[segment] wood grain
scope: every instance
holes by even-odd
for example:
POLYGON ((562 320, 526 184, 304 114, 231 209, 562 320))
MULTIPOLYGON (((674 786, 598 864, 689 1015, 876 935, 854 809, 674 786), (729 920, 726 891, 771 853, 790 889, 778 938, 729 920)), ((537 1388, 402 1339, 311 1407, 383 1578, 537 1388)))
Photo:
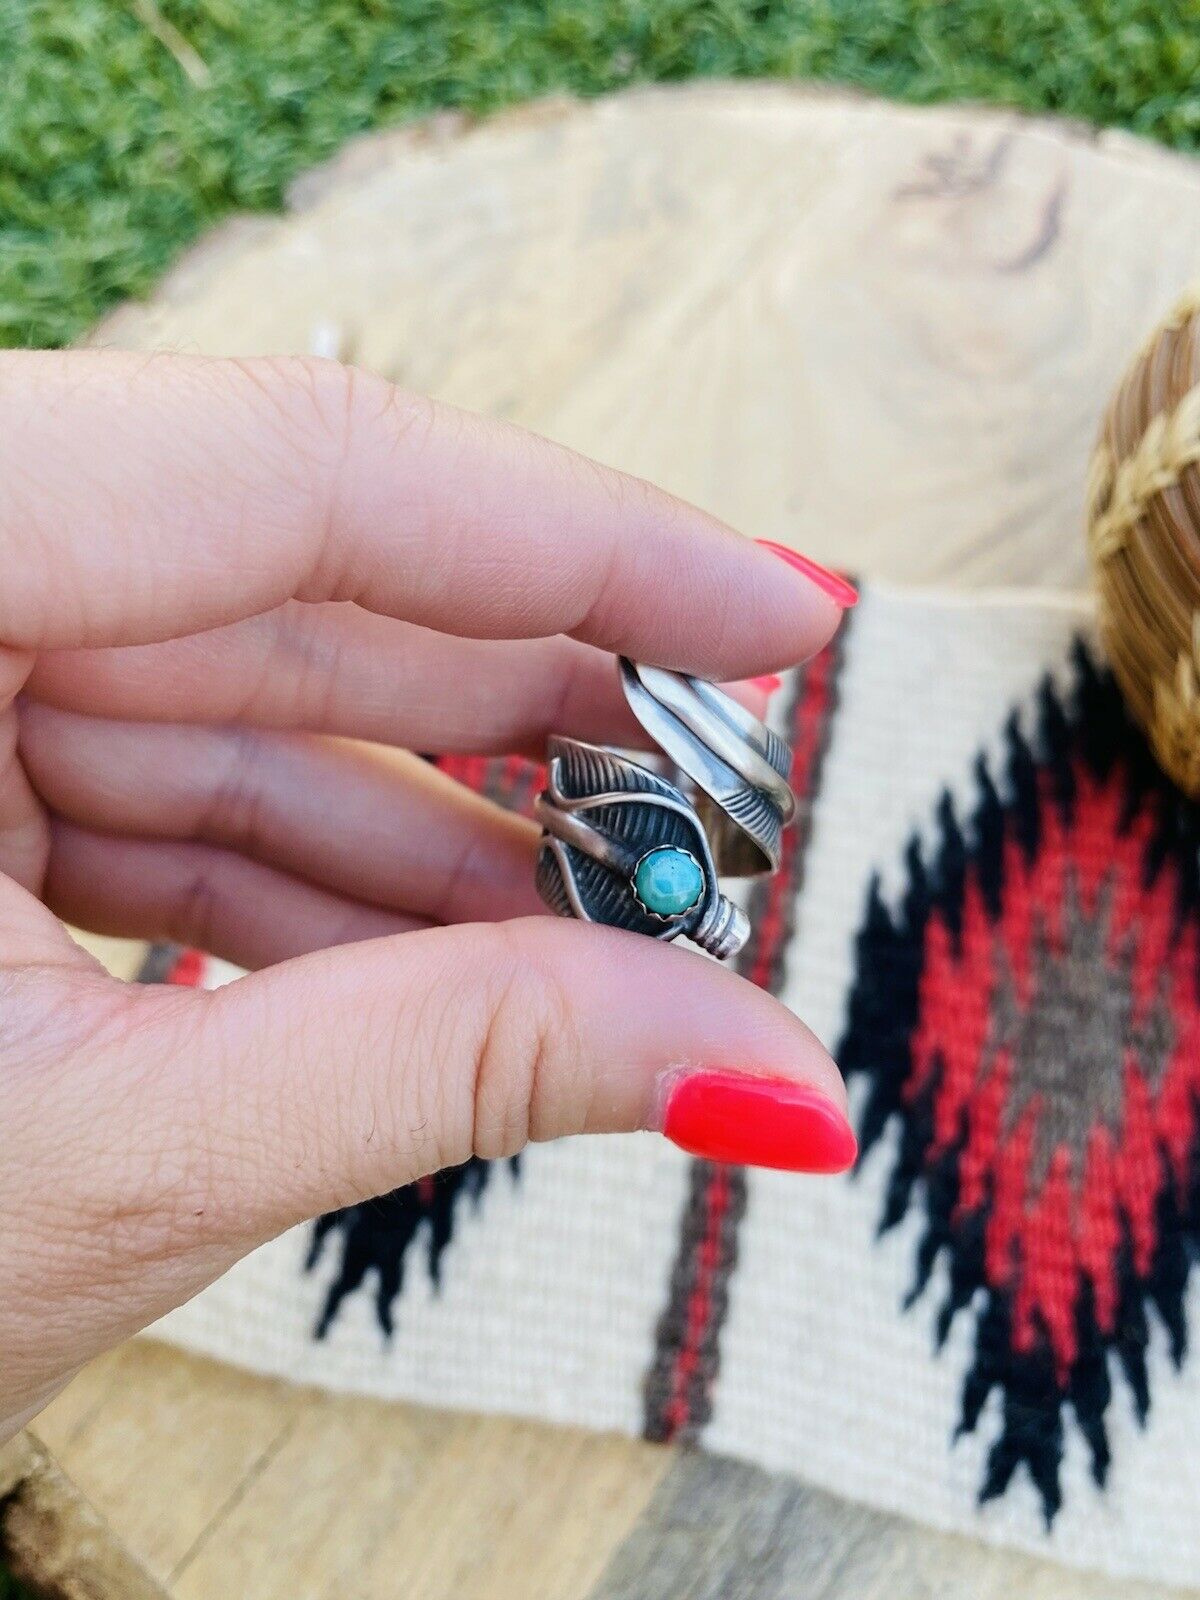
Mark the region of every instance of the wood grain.
MULTIPOLYGON (((783 87, 714 85, 538 107, 475 127, 451 119, 364 141, 298 187, 291 215, 238 220, 191 253, 150 304, 122 309, 95 334, 97 343, 219 352, 341 350, 411 386, 527 424, 709 506, 746 531, 799 543, 819 558, 898 581, 1074 585, 1084 577, 1083 480, 1097 419, 1129 351, 1200 263, 1200 171, 1131 140, 970 109, 919 111, 783 87)), ((544 1600, 793 1597, 820 1600, 1134 1599, 1137 1591, 910 1526, 741 1466, 536 1426, 325 1396, 238 1374, 143 1341, 94 1364, 38 1420, 43 1438, 148 1569, 180 1597, 544 1600)))
POLYGON ((33 1585, 50 1600, 170 1600, 165 1589, 155 1581, 36 1439, 26 1432, 0 1448, 0 1522, 6 1566, 15 1577, 33 1585))
POLYGON ((452 120, 365 141, 301 187, 294 216, 235 224, 178 269, 151 306, 122 310, 97 332, 98 342, 236 353, 342 346, 364 364, 446 399, 513 419, 678 491, 754 534, 798 542, 817 556, 902 582, 1077 584, 1085 573, 1081 533, 1085 469, 1103 404, 1131 350, 1200 264, 1200 181, 1195 166, 1127 139, 967 109, 918 110, 761 84, 640 92, 582 106, 550 104, 471 128, 452 120))
POLYGON ((919 1532, 907 1521, 853 1505, 789 1479, 721 1458, 688 1453, 680 1459, 615 1557, 589 1600, 639 1600, 667 1595, 673 1600, 938 1600, 1132 1600, 1164 1600, 1160 1593, 1140 1584, 1073 1573, 1008 1551, 985 1549, 970 1539, 919 1532))
POLYGON ((457 1415, 339 1396, 250 1376, 147 1340, 133 1343, 93 1364, 38 1418, 37 1431, 99 1513, 106 1515, 146 1568, 180 1600, 235 1594, 248 1600, 346 1600, 481 1600, 485 1597, 585 1596, 671 1466, 670 1454, 649 1445, 500 1419, 457 1415))

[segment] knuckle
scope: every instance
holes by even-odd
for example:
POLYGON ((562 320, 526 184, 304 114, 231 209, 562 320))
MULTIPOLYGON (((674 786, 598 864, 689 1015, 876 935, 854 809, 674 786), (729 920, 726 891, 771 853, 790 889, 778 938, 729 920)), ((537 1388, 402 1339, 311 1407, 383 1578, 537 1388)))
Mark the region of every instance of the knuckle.
POLYGON ((235 358, 229 365, 245 387, 243 396, 255 423, 257 443, 267 450, 266 462, 290 482, 301 481, 311 490, 328 486, 348 452, 356 406, 356 394, 365 375, 334 360, 298 355, 235 358))
POLYGON ((207 949, 215 942, 213 936, 220 921, 217 889, 207 865, 198 860, 181 882, 168 909, 165 931, 168 938, 175 943, 207 949))
POLYGON ((254 855, 263 843, 262 815, 265 795, 260 768, 265 748, 265 741, 259 732, 231 725, 220 734, 225 759, 223 769, 214 776, 208 800, 201 808, 195 833, 200 839, 214 839, 227 846, 254 855))
POLYGON ((385 444, 394 444, 416 431, 419 436, 433 428, 438 407, 426 396, 400 387, 388 379, 360 367, 325 358, 305 356, 259 358, 246 366, 253 366, 257 377, 265 369, 271 402, 289 426, 310 448, 318 441, 327 447, 319 458, 324 465, 344 463, 361 439, 368 440, 381 429, 385 444))
POLYGON ((552 967, 541 960, 519 929, 499 924, 488 932, 495 945, 485 997, 484 1019, 476 1054, 473 1084, 473 1150, 484 1158, 512 1155, 526 1143, 555 1131, 552 1106, 556 1081, 570 1068, 574 1039, 569 998, 552 967))
POLYGON ((369 376, 358 369, 327 358, 296 356, 285 359, 282 369, 289 410, 294 421, 311 444, 322 443, 328 446, 331 460, 340 461, 347 453, 354 428, 361 390, 369 376))
POLYGON ((383 377, 357 369, 346 369, 354 374, 354 388, 347 414, 352 426, 366 430, 381 429, 387 446, 394 446, 404 441, 421 444, 435 429, 440 409, 430 397, 404 388, 383 377))
POLYGON ((545 711, 529 731, 530 737, 545 738, 564 728, 575 725, 573 707, 587 705, 591 660, 572 640, 555 641, 556 649, 543 678, 550 695, 545 711))
POLYGON ((275 417, 287 442, 313 442, 313 429, 319 429, 337 444, 345 435, 341 424, 348 406, 348 391, 352 388, 351 369, 334 360, 300 355, 272 356, 232 358, 230 366, 256 395, 268 419, 275 417))
POLYGON ((306 575, 295 591, 298 599, 358 600, 372 573, 363 570, 363 553, 357 538, 364 481, 373 478, 362 463, 393 459, 401 446, 419 448, 435 428, 439 409, 429 398, 403 389, 375 373, 328 359, 299 356, 268 361, 272 404, 284 420, 289 475, 304 478, 311 515, 313 542, 306 575))
MULTIPOLYGON (((330 627, 320 608, 297 607, 290 610, 281 622, 274 663, 268 665, 274 686, 290 686, 292 713, 291 724, 295 729, 328 732, 339 732, 338 708, 345 697, 348 660, 351 654, 347 635, 338 627, 330 627), (285 650, 288 658, 287 671, 280 670, 280 659, 285 650)), ((262 687, 263 699, 270 693, 270 685, 265 680, 262 687)))

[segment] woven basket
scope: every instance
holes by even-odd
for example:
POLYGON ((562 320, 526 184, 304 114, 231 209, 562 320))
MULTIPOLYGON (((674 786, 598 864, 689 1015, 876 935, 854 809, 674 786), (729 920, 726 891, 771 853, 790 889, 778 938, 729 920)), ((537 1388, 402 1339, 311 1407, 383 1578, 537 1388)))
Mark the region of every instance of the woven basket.
POLYGON ((1089 541, 1099 600, 1100 624, 1108 656, 1130 709, 1147 734, 1164 769, 1191 798, 1200 797, 1200 287, 1194 287, 1145 343, 1127 370, 1106 413, 1090 468, 1087 507, 1089 541))

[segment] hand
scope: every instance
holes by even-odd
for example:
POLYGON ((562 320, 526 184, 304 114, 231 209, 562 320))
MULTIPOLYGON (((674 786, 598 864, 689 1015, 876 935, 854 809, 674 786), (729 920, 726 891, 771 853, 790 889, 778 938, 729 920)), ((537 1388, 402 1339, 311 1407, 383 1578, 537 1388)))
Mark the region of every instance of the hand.
POLYGON ((32 1415, 81 1363, 193 1294, 253 1246, 311 1215, 381 1193, 438 1168, 566 1134, 656 1128, 683 1084, 694 1119, 711 1113, 742 1139, 763 1094, 775 1127, 797 1126, 793 1165, 836 1167, 852 1149, 838 1072, 816 1040, 780 1004, 702 957, 626 934, 541 917, 531 884, 537 833, 398 750, 539 751, 549 730, 628 744, 637 738, 607 651, 733 679, 808 657, 837 627, 837 604, 801 573, 670 497, 530 436, 434 405, 331 363, 139 357, 99 353, 0 356, 0 1438, 32 1415), (59 917, 96 931, 194 942, 254 971, 215 993, 128 985, 110 977, 66 935, 59 917))

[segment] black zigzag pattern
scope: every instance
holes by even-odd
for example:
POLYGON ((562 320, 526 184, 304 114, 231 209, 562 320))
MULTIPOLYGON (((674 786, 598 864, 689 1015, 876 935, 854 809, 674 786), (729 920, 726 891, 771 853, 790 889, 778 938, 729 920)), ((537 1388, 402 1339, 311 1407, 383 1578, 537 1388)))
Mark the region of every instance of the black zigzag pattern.
POLYGON ((957 1315, 972 1310, 976 1319, 974 1358, 964 1384, 958 1433, 973 1431, 992 1392, 1002 1395, 1002 1420, 980 1487, 981 1501, 1003 1494, 1024 1464, 1039 1492, 1048 1525, 1060 1509, 1065 1418, 1072 1413, 1088 1443, 1094 1480, 1103 1486, 1110 1468, 1110 1448, 1105 1419, 1112 1397, 1111 1358, 1130 1386, 1139 1416, 1145 1420, 1151 1401, 1146 1363, 1152 1306, 1168 1331, 1172 1358, 1181 1364, 1188 1348, 1183 1294, 1200 1246, 1200 1152, 1193 1146, 1190 1173, 1182 1191, 1174 1180, 1161 1184, 1154 1258, 1148 1274, 1136 1271, 1127 1226, 1117 1256, 1118 1305, 1114 1328, 1105 1334, 1097 1323, 1090 1281, 1081 1273, 1074 1308, 1078 1352, 1065 1381, 1057 1371, 1044 1326, 1032 1352, 1015 1348, 1013 1297, 989 1282, 985 1269, 985 1230, 991 1196, 965 1215, 960 1206, 960 1155, 967 1133, 935 1160, 933 1116, 942 1062, 916 1097, 908 1095, 927 926, 936 912, 957 938, 961 937, 965 873, 974 871, 989 918, 1001 916, 1006 841, 1015 841, 1029 862, 1041 849, 1046 788, 1066 825, 1073 819, 1079 767, 1098 779, 1122 783, 1122 828, 1148 809, 1154 821, 1144 861, 1144 886, 1151 887, 1168 860, 1176 870, 1176 930, 1200 912, 1200 809, 1180 794, 1152 761, 1147 745, 1126 714, 1110 674, 1099 671, 1081 641, 1074 651, 1074 682, 1064 701, 1049 678, 1041 686, 1035 733, 1027 739, 1016 713, 1006 727, 1007 763, 999 787, 982 756, 976 765, 977 803, 964 828, 947 792, 937 806, 937 845, 928 858, 915 836, 906 849, 906 891, 894 910, 885 901, 877 878, 871 885, 856 948, 856 974, 837 1058, 847 1076, 868 1084, 860 1129, 861 1165, 893 1124, 900 1134, 878 1228, 885 1234, 917 1206, 925 1219, 907 1307, 924 1294, 937 1261, 947 1262, 949 1288, 935 1320, 939 1349, 957 1315))
MULTIPOLYGON (((477 1205, 495 1164, 473 1156, 468 1162, 397 1189, 384 1196, 323 1215, 315 1223, 305 1269, 313 1271, 328 1250, 338 1249, 336 1268, 314 1331, 318 1339, 326 1337, 346 1299, 374 1276, 376 1317, 383 1334, 390 1339, 394 1332, 394 1306, 402 1290, 407 1259, 419 1233, 425 1230, 429 1271, 435 1286, 439 1284, 442 1258, 453 1234, 456 1214, 464 1199, 477 1205)), ((515 1173, 517 1160, 507 1163, 515 1173)))

